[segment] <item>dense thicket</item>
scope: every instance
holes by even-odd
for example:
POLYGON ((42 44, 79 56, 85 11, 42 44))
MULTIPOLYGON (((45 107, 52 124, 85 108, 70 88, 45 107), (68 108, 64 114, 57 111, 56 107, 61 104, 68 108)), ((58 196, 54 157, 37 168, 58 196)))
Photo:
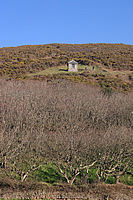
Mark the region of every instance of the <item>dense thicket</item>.
POLYGON ((10 74, 11 76, 20 74, 24 74, 27 72, 34 72, 38 70, 45 69, 53 66, 57 66, 66 65, 69 60, 74 59, 80 63, 78 64, 88 65, 103 66, 109 69, 118 70, 133 70, 133 45, 115 44, 104 44, 59 44, 37 45, 30 45, 17 47, 1 48, 0 51, 0 74, 10 74))
POLYGON ((111 176, 115 177, 118 182, 122 174, 127 173, 132 174, 133 150, 133 134, 132 130, 133 126, 132 122, 133 118, 133 105, 132 101, 133 97, 133 93, 127 94, 115 93, 111 96, 106 96, 98 89, 87 85, 77 84, 73 84, 68 81, 61 81, 57 84, 35 81, 27 81, 23 82, 19 81, 6 81, 1 79, 1 84, 2 88, 0 109, 1 115, 0 150, 0 164, 2 172, 11 177, 24 181, 32 171, 38 169, 44 164, 52 163, 52 167, 66 179, 68 183, 72 184, 77 176, 83 172, 84 180, 88 175, 88 171, 91 166, 95 167, 98 180, 106 181, 110 175, 111 176))

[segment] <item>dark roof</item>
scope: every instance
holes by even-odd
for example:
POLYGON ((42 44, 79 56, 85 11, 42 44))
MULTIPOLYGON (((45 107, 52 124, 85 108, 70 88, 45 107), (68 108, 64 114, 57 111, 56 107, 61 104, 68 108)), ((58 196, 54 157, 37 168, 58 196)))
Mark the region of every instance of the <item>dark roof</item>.
POLYGON ((79 63, 73 60, 68 62, 70 64, 77 64, 79 63))

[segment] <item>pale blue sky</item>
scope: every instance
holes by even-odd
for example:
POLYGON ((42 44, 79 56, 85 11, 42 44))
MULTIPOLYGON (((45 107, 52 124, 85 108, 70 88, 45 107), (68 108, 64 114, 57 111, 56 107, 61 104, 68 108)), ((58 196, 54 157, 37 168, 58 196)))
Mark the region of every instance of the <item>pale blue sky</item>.
POLYGON ((80 44, 91 43, 120 43, 129 44, 133 45, 133 0, 0 0, 0 47, 5 47, 14 46, 55 43, 70 43, 74 44, 76 43, 80 44))

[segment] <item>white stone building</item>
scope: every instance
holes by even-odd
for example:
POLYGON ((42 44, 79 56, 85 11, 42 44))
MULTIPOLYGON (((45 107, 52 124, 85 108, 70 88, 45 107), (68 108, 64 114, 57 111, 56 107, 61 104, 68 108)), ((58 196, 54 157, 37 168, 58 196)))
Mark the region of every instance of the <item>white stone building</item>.
POLYGON ((78 62, 77 62, 73 60, 69 62, 68 63, 68 71, 73 72, 77 72, 78 70, 78 62))

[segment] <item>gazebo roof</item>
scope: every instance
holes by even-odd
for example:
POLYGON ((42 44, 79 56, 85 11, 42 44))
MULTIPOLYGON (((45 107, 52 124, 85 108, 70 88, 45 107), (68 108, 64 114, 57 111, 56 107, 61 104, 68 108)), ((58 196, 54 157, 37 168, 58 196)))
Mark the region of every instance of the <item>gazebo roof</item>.
POLYGON ((77 64, 79 63, 73 60, 68 62, 70 64, 77 64))

